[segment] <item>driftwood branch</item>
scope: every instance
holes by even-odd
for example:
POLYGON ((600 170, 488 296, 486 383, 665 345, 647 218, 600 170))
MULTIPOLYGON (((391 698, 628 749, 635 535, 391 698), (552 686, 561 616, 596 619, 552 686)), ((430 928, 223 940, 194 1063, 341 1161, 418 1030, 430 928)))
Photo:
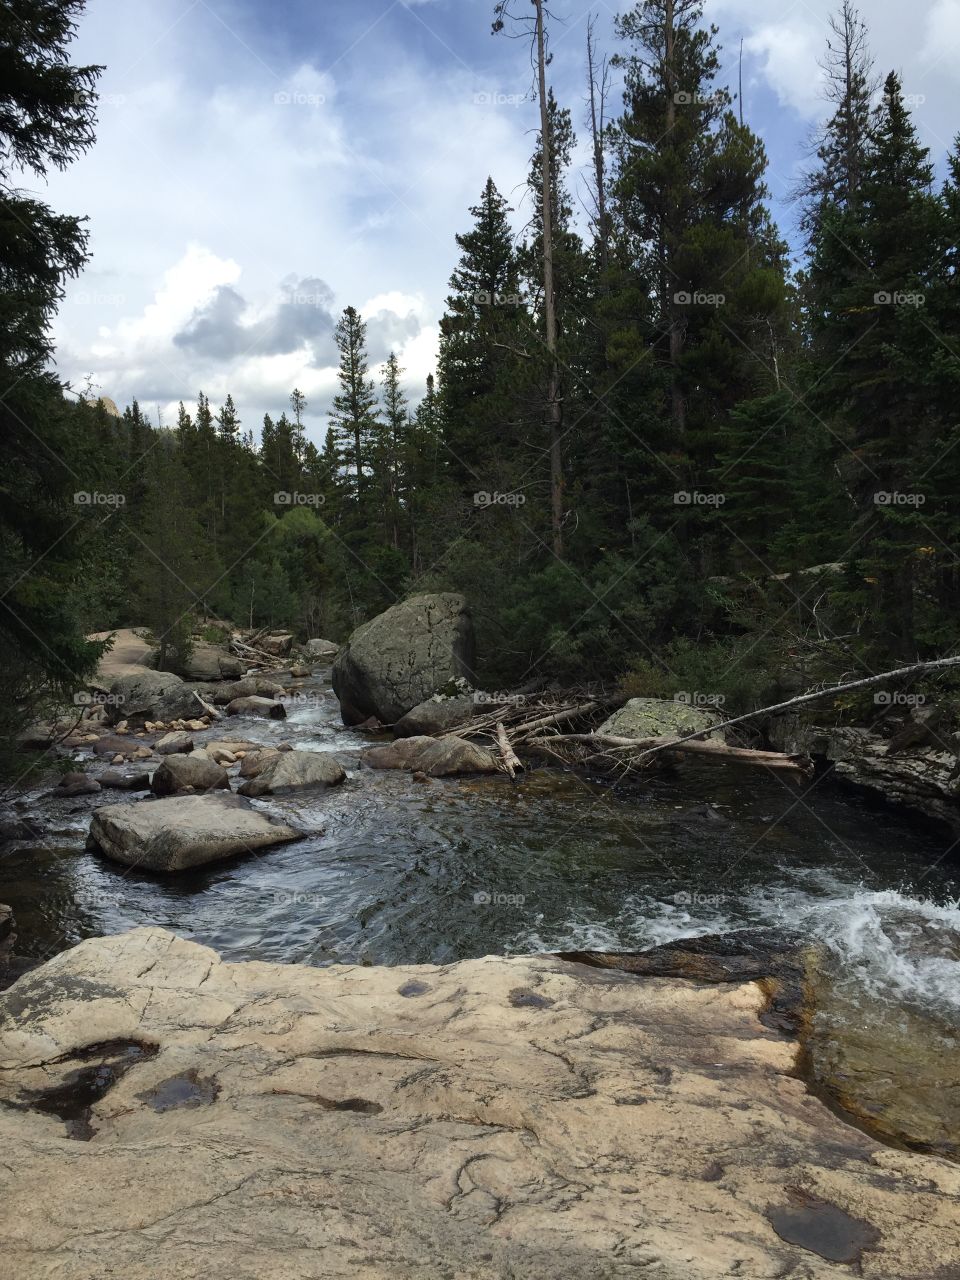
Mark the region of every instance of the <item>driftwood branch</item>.
POLYGON ((535 751, 543 749, 553 756, 557 743, 573 742, 614 751, 639 751, 643 756, 664 750, 696 755, 723 763, 734 763, 786 772, 802 780, 812 776, 813 763, 807 756, 733 747, 719 741, 672 737, 656 737, 637 739, 605 734, 567 734, 526 741, 525 748, 535 751))
POLYGON ((223 718, 222 713, 213 706, 205 701, 195 690, 194 696, 200 705, 206 715, 207 715, 213 720, 219 721, 223 718))
POLYGON ((498 721, 496 728, 496 736, 501 758, 506 771, 512 780, 518 769, 523 770, 523 765, 514 752, 502 721, 498 721))

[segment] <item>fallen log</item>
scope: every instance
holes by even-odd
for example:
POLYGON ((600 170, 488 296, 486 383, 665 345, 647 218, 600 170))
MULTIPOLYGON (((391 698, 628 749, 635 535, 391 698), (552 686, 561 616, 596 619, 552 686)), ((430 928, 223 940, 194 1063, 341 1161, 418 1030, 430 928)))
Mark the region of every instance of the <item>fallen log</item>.
POLYGON ((516 738, 525 739, 544 728, 559 724, 589 713, 605 705, 599 701, 590 701, 540 718, 517 725, 514 731, 516 738))
POLYGON ((223 718, 222 713, 213 706, 205 701, 195 690, 194 696, 203 710, 205 714, 209 716, 211 720, 219 721, 223 718))
POLYGON ((513 779, 517 770, 522 770, 524 766, 514 752, 502 721, 498 721, 496 728, 496 736, 502 762, 507 773, 513 779))
MULTIPOLYGON (((728 746, 723 742, 682 737, 634 739, 613 735, 588 733, 584 734, 560 734, 538 739, 529 739, 523 744, 525 749, 557 756, 556 745, 564 743, 576 743, 599 748, 597 755, 608 758, 625 751, 641 752, 641 758, 657 751, 668 751, 699 756, 724 763, 733 763, 784 772, 804 781, 813 775, 813 763, 808 756, 728 746)), ((628 763, 635 766, 639 760, 632 760, 628 763)), ((621 758, 616 763, 626 763, 621 758)))

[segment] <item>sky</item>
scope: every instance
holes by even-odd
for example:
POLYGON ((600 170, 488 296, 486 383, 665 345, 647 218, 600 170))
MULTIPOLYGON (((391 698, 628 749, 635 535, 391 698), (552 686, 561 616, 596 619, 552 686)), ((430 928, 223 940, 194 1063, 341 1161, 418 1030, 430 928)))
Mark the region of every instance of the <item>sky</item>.
MULTIPOLYGON (((333 328, 343 307, 354 304, 366 319, 372 363, 396 350, 414 403, 436 359, 437 324, 458 254, 454 236, 470 227, 470 213, 489 174, 512 205, 518 233, 530 213, 523 189, 537 126, 527 42, 490 34, 493 0, 89 0, 73 48, 73 61, 104 63, 96 145, 39 191, 57 210, 88 215, 92 257, 81 277, 71 284, 55 325, 58 371, 79 391, 87 381, 122 407, 136 397, 156 422, 173 423, 180 398, 189 403, 202 389, 216 406, 231 392, 245 429, 258 430, 265 411, 278 416, 295 385, 306 393, 308 434, 321 443, 337 379, 333 328)), ((735 90, 742 39, 745 116, 768 147, 771 206, 785 236, 794 236, 796 210, 789 200, 811 131, 824 111, 819 68, 835 0, 705 0, 705 19, 718 26, 724 81, 735 90)), ((878 71, 899 70, 921 137, 940 169, 960 117, 960 0, 862 0, 878 71)), ((583 0, 553 0, 551 83, 578 130, 577 162, 586 161, 585 36, 588 16, 595 14, 600 51, 615 53, 614 16, 630 5, 583 0)), ((610 110, 620 107, 615 84, 610 110)))

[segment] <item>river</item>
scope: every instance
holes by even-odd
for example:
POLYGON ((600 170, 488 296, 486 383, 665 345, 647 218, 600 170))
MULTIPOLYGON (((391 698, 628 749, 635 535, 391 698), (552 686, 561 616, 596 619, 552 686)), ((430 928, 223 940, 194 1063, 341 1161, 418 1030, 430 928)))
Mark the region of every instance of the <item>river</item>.
POLYGON ((49 832, 43 839, 0 853, 0 899, 14 907, 21 952, 39 959, 87 937, 153 923, 215 948, 228 958, 323 964, 444 962, 486 954, 578 949, 635 950, 678 938, 760 925, 794 928, 823 941, 847 980, 882 999, 919 1006, 960 1025, 960 877, 950 835, 822 781, 806 791, 766 773, 703 765, 618 786, 547 768, 530 770, 517 784, 502 776, 417 782, 408 774, 360 770, 358 760, 370 737, 342 725, 326 673, 320 673, 292 700, 287 721, 231 719, 215 734, 335 752, 350 774, 347 783, 334 790, 257 803, 307 832, 301 841, 169 879, 114 865, 83 847, 92 807, 132 797, 116 790, 66 801, 30 792, 19 801, 49 832))

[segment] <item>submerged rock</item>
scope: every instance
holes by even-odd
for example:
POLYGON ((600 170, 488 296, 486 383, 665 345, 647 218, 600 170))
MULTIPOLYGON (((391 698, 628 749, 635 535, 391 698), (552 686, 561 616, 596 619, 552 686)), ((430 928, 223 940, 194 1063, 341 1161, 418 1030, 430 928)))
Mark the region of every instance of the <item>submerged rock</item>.
POLYGON ((182 870, 298 838, 299 833, 255 810, 245 798, 219 792, 209 794, 114 805, 94 810, 88 841, 113 860, 146 870, 169 872, 182 870))
POLYGON ((960 1251, 960 1170, 940 1158, 885 1148, 810 1096, 794 1072, 795 1044, 757 1021, 764 999, 754 982, 715 987, 671 979, 649 981, 545 957, 490 957, 443 966, 341 967, 225 963, 210 949, 151 928, 84 942, 22 978, 0 1000, 0 1214, 5 1222, 4 1265, 12 1276, 47 1275, 55 1252, 57 1280, 84 1280, 104 1274, 105 1248, 128 1280, 199 1274, 210 1280, 283 1276, 297 1279, 470 1276, 472 1280, 622 1280, 639 1274, 674 1280, 864 1277, 868 1280, 944 1278, 960 1251), (71 1077, 98 1061, 113 1075, 71 1100, 71 1077), (71 1137, 69 1102, 81 1103, 92 1143, 71 1137), (58 1088, 58 1110, 42 1104, 58 1088))
POLYGON ((332 786, 343 782, 346 777, 345 771, 336 759, 329 753, 292 750, 277 752, 260 763, 255 775, 239 787, 239 794, 252 797, 270 794, 278 795, 320 786, 332 786))
POLYGON ((489 751, 463 739, 454 737, 438 739, 426 736, 419 736, 400 739, 392 743, 369 749, 362 754, 361 763, 375 769, 400 769, 420 772, 435 777, 462 774, 496 772, 498 767, 494 755, 489 751))
POLYGON ((473 627, 464 596, 453 593, 417 595, 394 606, 354 631, 344 648, 339 651, 332 670, 332 686, 340 702, 344 724, 358 724, 374 715, 383 723, 395 723, 410 710, 461 677, 472 681, 475 651, 473 627))

